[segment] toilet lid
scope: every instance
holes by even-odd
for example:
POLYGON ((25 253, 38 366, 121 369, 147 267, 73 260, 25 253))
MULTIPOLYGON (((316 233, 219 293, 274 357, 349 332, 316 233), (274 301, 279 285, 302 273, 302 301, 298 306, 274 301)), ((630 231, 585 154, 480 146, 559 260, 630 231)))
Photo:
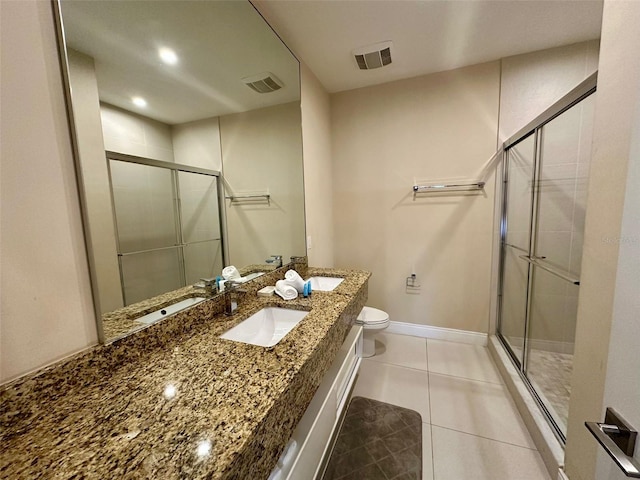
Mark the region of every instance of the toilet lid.
POLYGON ((388 313, 378 309, 371 307, 365 306, 360 313, 357 318, 357 323, 366 324, 372 325, 377 324, 385 323, 389 321, 389 317, 388 313))

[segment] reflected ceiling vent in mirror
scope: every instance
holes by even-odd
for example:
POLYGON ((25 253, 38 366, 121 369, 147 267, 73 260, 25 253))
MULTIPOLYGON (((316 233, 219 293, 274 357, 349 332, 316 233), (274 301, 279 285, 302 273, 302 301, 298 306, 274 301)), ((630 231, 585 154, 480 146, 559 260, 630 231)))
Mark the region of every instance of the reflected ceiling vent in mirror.
POLYGON ((264 72, 259 74, 247 77, 241 79, 245 84, 253 90, 259 93, 267 93, 278 90, 283 86, 281 81, 270 72, 264 72))
POLYGON ((358 66, 361 70, 366 70, 378 68, 388 65, 392 62, 391 54, 392 46, 392 41, 386 41, 367 46, 358 48, 352 51, 358 66))

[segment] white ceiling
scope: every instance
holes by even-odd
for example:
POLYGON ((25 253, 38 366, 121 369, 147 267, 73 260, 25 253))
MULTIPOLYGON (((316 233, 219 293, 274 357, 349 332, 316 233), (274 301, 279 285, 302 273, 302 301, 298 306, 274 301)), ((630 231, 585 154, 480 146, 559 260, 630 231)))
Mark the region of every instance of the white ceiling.
MULTIPOLYGON (((73 48, 94 57, 101 100, 169 124, 174 124, 299 100, 298 66, 288 51, 265 24, 249 2, 241 0, 107 1, 61 0, 66 40, 73 48), (282 90, 265 94, 254 93, 239 80, 243 77, 265 72, 272 72, 285 84, 282 90), (156 56, 159 46, 169 46, 178 52, 181 61, 173 67, 162 64, 156 56), (130 103, 133 95, 145 96, 149 106, 141 110, 130 103)), ((330 93, 456 68, 526 52, 598 38, 600 32, 602 0, 253 0, 256 5, 286 42, 317 76, 330 93), (379 70, 359 71, 351 53, 352 49, 386 40, 393 41, 393 63, 379 70)))
POLYGON ((94 58, 100 100, 171 125, 226 114, 250 110, 300 100, 299 64, 248 1, 106 1, 62 0, 61 4, 66 42, 74 49, 94 58), (254 92, 240 80, 263 72, 272 72, 283 84, 283 89, 263 94, 254 92), (176 66, 165 65, 158 58, 158 47, 171 47, 177 54, 180 60, 176 66), (144 97, 148 105, 143 108, 135 107, 131 101, 133 96, 144 97))
POLYGON ((254 0, 255 4, 292 49, 310 68, 329 92, 336 92, 480 63, 518 54, 599 38, 602 14, 602 0, 423 0, 419 1, 399 0, 254 0), (374 70, 359 70, 351 53, 352 49, 390 39, 394 44, 393 64, 374 70))

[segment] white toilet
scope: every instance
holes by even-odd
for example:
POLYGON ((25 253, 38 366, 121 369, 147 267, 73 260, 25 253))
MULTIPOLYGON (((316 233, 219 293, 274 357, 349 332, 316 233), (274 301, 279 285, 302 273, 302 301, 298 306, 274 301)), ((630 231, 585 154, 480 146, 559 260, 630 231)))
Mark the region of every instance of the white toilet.
POLYGON ((385 329, 389 326, 390 322, 388 313, 372 307, 365 306, 357 317, 356 324, 362 325, 364 330, 363 335, 363 346, 362 357, 371 357, 375 355, 375 335, 380 331, 385 329))

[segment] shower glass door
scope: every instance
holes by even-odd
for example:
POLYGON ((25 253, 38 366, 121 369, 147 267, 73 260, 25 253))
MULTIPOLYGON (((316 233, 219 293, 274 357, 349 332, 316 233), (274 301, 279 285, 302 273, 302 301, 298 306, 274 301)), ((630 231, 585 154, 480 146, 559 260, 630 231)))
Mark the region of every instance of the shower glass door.
POLYGON ((506 152, 506 173, 510 188, 505 192, 504 221, 504 239, 502 253, 503 270, 501 306, 501 332, 510 349, 519 366, 523 364, 526 319, 529 264, 522 256, 528 256, 530 251, 532 203, 532 183, 535 161, 536 134, 531 134, 506 152))
POLYGON ((547 118, 505 144, 504 202, 503 211, 498 334, 561 440, 566 438, 574 341, 579 291, 587 181, 589 166, 594 98, 595 85, 589 92, 573 98, 547 118))
POLYGON ((586 186, 588 175, 590 155, 594 96, 590 96, 544 126, 540 133, 539 173, 537 183, 537 209, 533 259, 537 262, 532 265, 532 278, 529 326, 527 336, 526 374, 543 401, 554 422, 566 433, 577 313, 586 200, 586 186))
POLYGON ((178 171, 178 177, 182 242, 184 257, 185 278, 186 284, 192 284, 198 282, 202 278, 213 278, 223 269, 222 240, 220 224, 218 220, 219 204, 218 200, 217 177, 190 172, 178 171))
POLYGON ((175 207, 176 191, 172 171, 148 165, 114 160, 109 162, 117 237, 118 255, 122 290, 125 306, 179 288, 185 284, 182 275, 181 256, 178 247, 179 242, 178 219, 175 207))
POLYGON ((116 229, 122 291, 125 305, 129 305, 195 283, 201 278, 210 278, 222 270, 224 264, 223 245, 217 172, 196 169, 189 171, 189 167, 134 157, 124 156, 109 152, 109 164, 116 229))

